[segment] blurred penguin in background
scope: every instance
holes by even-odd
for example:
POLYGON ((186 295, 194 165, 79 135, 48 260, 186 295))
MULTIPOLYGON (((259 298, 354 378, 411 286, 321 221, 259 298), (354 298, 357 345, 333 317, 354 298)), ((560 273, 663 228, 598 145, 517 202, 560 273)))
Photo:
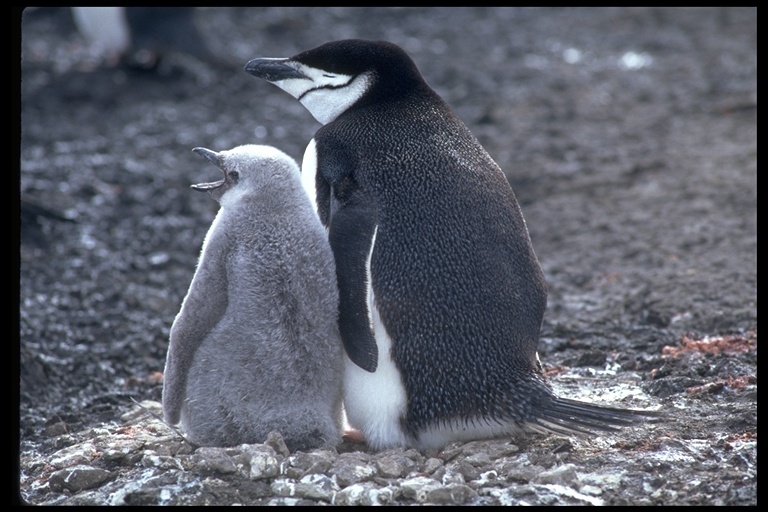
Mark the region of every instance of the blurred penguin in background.
POLYGON ((191 7, 71 7, 72 15, 77 29, 90 44, 94 52, 100 54, 108 65, 113 66, 120 64, 151 70, 156 68, 163 55, 173 52, 183 53, 214 66, 225 66, 230 64, 227 60, 213 53, 195 22, 195 8, 191 7))

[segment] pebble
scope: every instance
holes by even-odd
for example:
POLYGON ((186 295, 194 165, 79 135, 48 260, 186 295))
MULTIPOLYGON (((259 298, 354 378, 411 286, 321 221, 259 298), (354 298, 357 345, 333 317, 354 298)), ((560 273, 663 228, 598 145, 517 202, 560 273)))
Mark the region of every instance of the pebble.
POLYGON ((95 487, 109 479, 112 475, 112 472, 106 470, 85 465, 78 465, 56 471, 50 475, 49 484, 52 489, 65 489, 72 492, 76 492, 95 487))

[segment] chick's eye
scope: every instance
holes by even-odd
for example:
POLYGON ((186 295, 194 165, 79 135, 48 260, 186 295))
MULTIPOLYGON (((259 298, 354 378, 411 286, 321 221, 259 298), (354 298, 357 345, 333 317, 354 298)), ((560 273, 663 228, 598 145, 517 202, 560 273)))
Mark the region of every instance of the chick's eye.
POLYGON ((231 171, 229 174, 229 176, 232 180, 233 182, 237 183, 239 178, 239 173, 236 171, 231 171))

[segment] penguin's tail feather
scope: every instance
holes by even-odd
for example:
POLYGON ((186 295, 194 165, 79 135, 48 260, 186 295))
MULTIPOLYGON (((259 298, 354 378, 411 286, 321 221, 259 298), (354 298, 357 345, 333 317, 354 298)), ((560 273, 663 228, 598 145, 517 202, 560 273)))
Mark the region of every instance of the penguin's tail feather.
POLYGON ((626 409, 595 405, 575 400, 558 397, 552 397, 538 412, 537 418, 533 421, 531 427, 535 430, 543 430, 564 435, 579 434, 594 435, 600 432, 615 432, 621 428, 645 422, 651 418, 659 417, 663 415, 658 411, 626 409))

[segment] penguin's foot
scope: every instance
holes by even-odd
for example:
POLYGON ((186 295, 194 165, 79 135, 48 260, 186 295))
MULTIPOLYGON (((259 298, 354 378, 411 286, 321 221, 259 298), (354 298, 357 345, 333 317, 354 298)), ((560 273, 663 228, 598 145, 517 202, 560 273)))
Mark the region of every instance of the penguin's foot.
POLYGON ((345 442, 349 442, 355 444, 365 444, 365 439, 362 431, 355 429, 349 429, 345 430, 342 434, 342 440, 345 442))

